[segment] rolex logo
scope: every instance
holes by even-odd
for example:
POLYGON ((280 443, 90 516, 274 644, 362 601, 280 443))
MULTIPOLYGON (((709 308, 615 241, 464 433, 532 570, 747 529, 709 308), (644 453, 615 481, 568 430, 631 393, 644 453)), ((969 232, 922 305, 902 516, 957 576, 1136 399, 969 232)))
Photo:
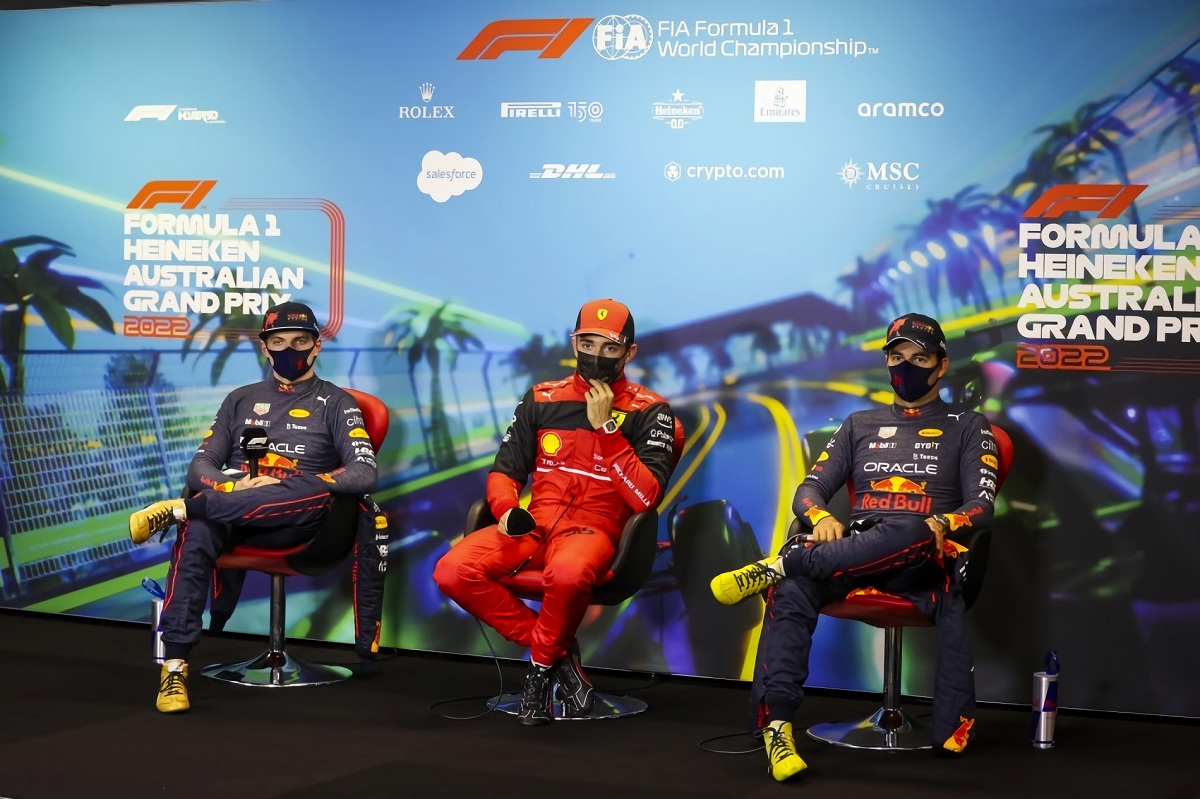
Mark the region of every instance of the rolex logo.
POLYGON ((423 119, 427 120, 436 119, 454 119, 453 105, 435 105, 431 103, 436 87, 431 82, 423 82, 418 87, 423 104, 419 105, 400 106, 398 110, 398 118, 408 120, 423 119))

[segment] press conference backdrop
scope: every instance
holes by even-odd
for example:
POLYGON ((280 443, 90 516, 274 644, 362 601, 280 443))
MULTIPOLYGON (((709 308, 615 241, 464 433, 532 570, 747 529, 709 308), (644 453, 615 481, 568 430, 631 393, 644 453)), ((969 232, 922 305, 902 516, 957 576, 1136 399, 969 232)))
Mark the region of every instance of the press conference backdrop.
MULTIPOLYGON (((750 676, 762 603, 719 607, 706 592, 711 575, 781 545, 814 439, 850 412, 890 401, 880 350, 888 319, 909 310, 939 317, 953 353, 945 393, 978 408, 1016 440, 1015 472, 999 494, 989 577, 971 617, 981 699, 1024 703, 1045 650, 1060 651, 1064 706, 1198 716, 1200 689, 1191 674, 1200 651, 1200 508, 1198 246, 1200 242, 1200 7, 1190 0, 779 3, 660 2, 629 5, 492 2, 403 3, 282 1, 8 12, 0 18, 0 445, 1 601, 9 607, 138 621, 149 618, 142 577, 163 579, 171 538, 135 548, 126 538, 129 511, 180 491, 187 462, 223 394, 264 374, 252 331, 267 304, 290 297, 311 304, 326 323, 322 376, 381 396, 393 412, 377 496, 392 522, 382 646, 480 654, 488 650, 473 621, 436 591, 431 568, 458 536, 519 396, 534 382, 566 375, 573 364, 566 334, 582 301, 613 295, 633 308, 640 345, 631 376, 668 397, 688 428, 687 448, 662 504, 661 551, 646 589, 623 606, 589 613, 580 635, 588 664, 739 679, 750 676)), ((810 684, 847 689, 877 688, 883 659, 878 631, 829 618, 818 627, 810 684)), ((348 571, 319 580, 292 581, 291 633, 345 642, 352 638, 348 571)), ((932 631, 909 637, 904 690, 928 694, 932 681, 932 631)), ((230 628, 265 629, 265 583, 251 582, 230 628)))

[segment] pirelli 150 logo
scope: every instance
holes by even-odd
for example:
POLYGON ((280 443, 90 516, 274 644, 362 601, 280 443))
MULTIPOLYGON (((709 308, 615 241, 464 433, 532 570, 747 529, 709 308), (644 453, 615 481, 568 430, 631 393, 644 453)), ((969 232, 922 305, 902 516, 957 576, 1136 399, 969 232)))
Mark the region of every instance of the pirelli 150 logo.
POLYGON ((207 211, 217 180, 203 180, 156 180, 146 183, 129 202, 123 217, 124 309, 123 333, 127 336, 161 338, 187 338, 192 332, 192 315, 217 315, 226 331, 238 329, 237 320, 243 320, 246 332, 258 332, 257 319, 272 305, 290 300, 301 290, 309 300, 319 288, 307 281, 304 267, 281 263, 264 260, 264 243, 278 244, 284 235, 285 219, 310 227, 300 212, 318 211, 327 218, 330 230, 328 316, 321 335, 332 338, 342 325, 344 301, 344 216, 335 204, 322 199, 242 198, 224 200, 215 212, 207 211))

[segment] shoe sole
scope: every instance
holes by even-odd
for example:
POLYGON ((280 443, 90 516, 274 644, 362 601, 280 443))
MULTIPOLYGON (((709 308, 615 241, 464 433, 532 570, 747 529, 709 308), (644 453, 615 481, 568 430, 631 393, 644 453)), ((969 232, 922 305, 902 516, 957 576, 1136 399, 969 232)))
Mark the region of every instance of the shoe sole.
POLYGON ((731 592, 717 582, 721 580, 721 577, 716 577, 710 584, 710 589, 715 599, 722 604, 729 606, 737 605, 753 597, 761 594, 761 591, 743 595, 736 587, 731 592))
POLYGON ((770 770, 771 776, 777 781, 783 782, 794 777, 807 769, 807 764, 801 760, 799 766, 790 766, 786 768, 781 768, 778 773, 773 766, 770 770))

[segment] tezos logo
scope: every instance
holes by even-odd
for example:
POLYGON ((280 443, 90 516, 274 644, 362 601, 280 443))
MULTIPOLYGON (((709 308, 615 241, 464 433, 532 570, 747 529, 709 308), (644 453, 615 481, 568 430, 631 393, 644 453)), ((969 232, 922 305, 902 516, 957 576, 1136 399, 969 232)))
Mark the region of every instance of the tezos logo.
POLYGON ((627 15, 609 15, 600 19, 593 28, 593 45, 598 55, 607 60, 634 60, 642 58, 649 52, 653 41, 653 32, 650 22, 644 17, 634 14, 627 15))

